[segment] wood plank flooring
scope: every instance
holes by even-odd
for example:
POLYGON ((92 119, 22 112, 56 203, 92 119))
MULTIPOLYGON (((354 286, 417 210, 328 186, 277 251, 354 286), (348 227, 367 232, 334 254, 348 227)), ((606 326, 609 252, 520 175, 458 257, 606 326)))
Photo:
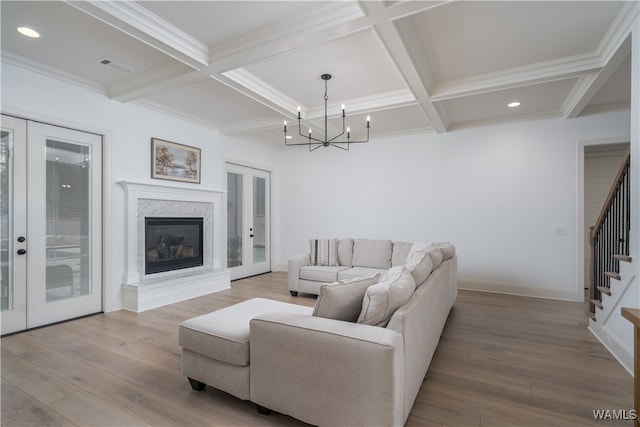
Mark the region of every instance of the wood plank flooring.
MULTIPOLYGON (((311 306, 316 302, 312 296, 291 297, 287 291, 286 273, 278 272, 233 282, 231 289, 138 314, 123 311, 99 315, 2 338, 1 343, 1 425, 8 426, 301 426, 305 424, 281 414, 259 415, 253 405, 211 388, 199 393, 192 390, 180 371, 180 349, 177 343, 178 324, 186 319, 254 297, 262 297, 311 306)), ((406 425, 427 427, 444 426, 632 426, 632 421, 600 421, 594 419, 593 409, 631 410, 633 406, 633 379, 588 331, 583 304, 467 291, 460 291, 428 373, 406 425)))

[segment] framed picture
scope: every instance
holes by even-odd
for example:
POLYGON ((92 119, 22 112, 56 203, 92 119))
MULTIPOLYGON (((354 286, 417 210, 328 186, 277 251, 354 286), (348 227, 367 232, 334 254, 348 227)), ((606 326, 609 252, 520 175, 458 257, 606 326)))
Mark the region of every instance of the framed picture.
POLYGON ((151 138, 152 166, 151 178, 196 183, 200 184, 201 176, 201 149, 179 144, 155 138, 151 138))

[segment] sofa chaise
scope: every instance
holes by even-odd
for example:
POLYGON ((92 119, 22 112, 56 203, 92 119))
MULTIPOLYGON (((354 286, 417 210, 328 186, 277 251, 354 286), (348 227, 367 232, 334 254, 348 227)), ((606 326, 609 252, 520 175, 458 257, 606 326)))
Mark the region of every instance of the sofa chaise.
POLYGON ((409 245, 404 263, 375 274, 319 286, 315 308, 256 298, 185 321, 179 327, 179 343, 182 347, 182 371, 195 390, 203 390, 206 384, 256 404, 262 414, 273 410, 317 426, 399 426, 405 423, 424 379, 449 313, 457 296, 457 256, 453 247, 427 248, 411 252, 413 245, 409 245))

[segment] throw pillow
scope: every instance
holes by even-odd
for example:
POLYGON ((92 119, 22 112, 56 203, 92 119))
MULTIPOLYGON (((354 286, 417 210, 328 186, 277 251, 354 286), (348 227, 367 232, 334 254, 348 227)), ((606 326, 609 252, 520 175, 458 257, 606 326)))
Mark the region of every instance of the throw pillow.
POLYGON ((310 265, 321 266, 337 266, 337 250, 336 239, 310 239, 310 265))
POLYGON ((380 282, 369 287, 365 292, 362 304, 362 309, 358 318, 357 322, 363 324, 385 327, 388 323, 395 310, 406 303, 411 297, 415 289, 415 282, 411 274, 408 269, 403 267, 399 276, 395 279, 395 270, 392 278, 380 282))
POLYGON ((357 320, 361 310, 364 294, 369 287, 377 283, 380 277, 380 273, 372 277, 361 277, 345 280, 340 282, 328 283, 321 286, 312 315, 314 316, 346 321, 353 322, 357 320))
POLYGON ((404 265, 411 273, 416 285, 416 288, 420 286, 427 278, 433 269, 433 263, 431 258, 425 249, 421 251, 415 252, 409 257, 404 265))

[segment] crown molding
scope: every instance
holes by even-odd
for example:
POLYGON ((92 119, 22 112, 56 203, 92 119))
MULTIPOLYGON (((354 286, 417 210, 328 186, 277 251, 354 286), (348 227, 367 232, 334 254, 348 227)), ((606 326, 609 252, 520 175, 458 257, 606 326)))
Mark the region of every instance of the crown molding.
POLYGON ((620 46, 617 46, 615 52, 608 60, 600 72, 594 75, 584 76, 579 79, 574 88, 566 100, 563 109, 566 118, 574 118, 579 116, 583 110, 597 93, 617 70, 625 59, 631 54, 631 40, 625 39, 620 46))
POLYGON ((488 119, 472 120, 461 122, 452 123, 449 129, 451 131, 471 128, 509 124, 513 123, 517 124, 525 121, 529 121, 547 119, 563 119, 563 113, 559 111, 535 114, 528 114, 509 117, 498 119, 488 119))
POLYGON ((100 84, 82 78, 70 73, 43 64, 3 50, 0 57, 2 62, 26 70, 43 75, 47 77, 89 90, 103 95, 108 96, 108 92, 106 87, 100 84))
POLYGON ((197 70, 207 67, 209 63, 209 50, 207 46, 147 10, 134 1, 75 1, 65 0, 66 3, 145 43, 154 48, 184 63, 197 70))
POLYGON ((282 128, 282 122, 278 116, 272 116, 272 117, 243 121, 234 122, 220 127, 220 133, 224 135, 241 135, 249 133, 282 128))
POLYGON ((625 39, 629 36, 633 23, 640 13, 640 2, 636 1, 627 1, 604 37, 596 50, 597 55, 600 57, 603 63, 607 63, 616 53, 618 49, 623 43, 625 39))
MULTIPOLYGON (((243 68, 239 68, 222 73, 223 79, 219 78, 217 79, 236 90, 254 99, 284 115, 290 115, 287 113, 295 111, 300 104, 277 89, 243 68)), ((301 106, 303 116, 305 112, 303 107, 301 106)))
POLYGON ((160 113, 188 122, 210 129, 220 134, 220 128, 218 124, 205 120, 197 118, 193 116, 153 102, 139 99, 132 102, 132 104, 160 113))
POLYGON ((450 99, 517 87, 527 85, 548 82, 577 77, 599 72, 604 65, 600 57, 594 53, 590 53, 556 60, 542 62, 525 66, 512 68, 484 74, 476 77, 460 79, 437 84, 433 87, 431 99, 435 102, 450 99))

